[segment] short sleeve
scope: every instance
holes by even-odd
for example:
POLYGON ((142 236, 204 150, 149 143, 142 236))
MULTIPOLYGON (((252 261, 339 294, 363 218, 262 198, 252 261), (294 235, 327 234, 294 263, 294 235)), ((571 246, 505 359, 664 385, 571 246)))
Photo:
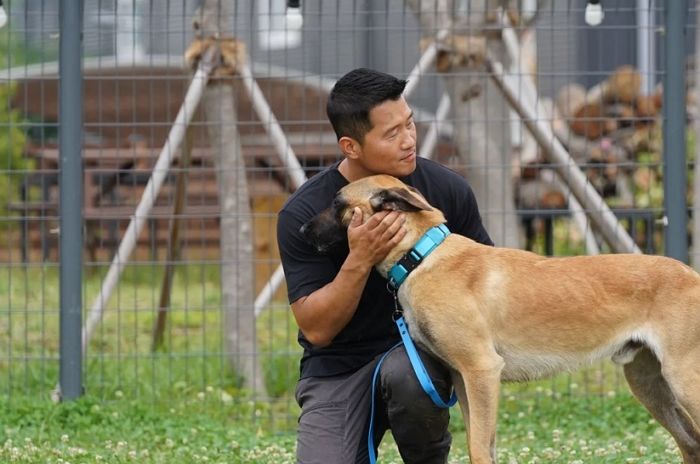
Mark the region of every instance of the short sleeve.
POLYGON ((302 297, 307 296, 332 281, 338 271, 338 267, 331 257, 318 254, 314 248, 306 242, 300 232, 300 228, 307 219, 301 218, 287 210, 281 210, 278 216, 277 231, 277 237, 279 249, 287 286, 289 302, 292 303, 302 297))
POLYGON ((461 176, 452 186, 453 192, 451 196, 450 211, 446 212, 446 216, 448 220, 448 227, 454 232, 465 236, 485 245, 494 245, 483 224, 475 196, 470 186, 461 176))
POLYGON ((487 245, 494 245, 482 222, 476 198, 467 180, 460 174, 446 166, 431 160, 420 159, 419 170, 413 178, 417 185, 416 185, 431 203, 441 209, 447 220, 447 226, 453 232, 467 237, 477 242, 487 245))

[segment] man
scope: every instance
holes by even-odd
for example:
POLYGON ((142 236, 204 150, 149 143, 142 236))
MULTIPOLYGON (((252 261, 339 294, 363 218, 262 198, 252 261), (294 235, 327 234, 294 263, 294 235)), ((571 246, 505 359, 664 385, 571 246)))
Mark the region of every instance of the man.
MULTIPOLYGON (((357 208, 349 226, 345 245, 320 256, 303 238, 299 228, 318 213, 329 207, 337 191, 350 182, 373 174, 390 174, 417 188, 430 202, 445 213, 450 230, 486 244, 493 244, 483 227, 475 199, 470 188, 461 176, 435 162, 417 158, 416 131, 413 113, 402 95, 406 82, 390 75, 367 69, 356 69, 343 76, 335 85, 329 96, 327 114, 336 134, 344 159, 315 175, 290 198, 279 213, 277 234, 292 310, 300 329, 298 341, 304 349, 296 398, 302 410, 298 424, 297 461, 304 464, 368 463, 367 439, 371 400, 375 393, 374 443, 378 444, 386 430, 390 428, 405 463, 446 463, 451 441, 448 430, 449 412, 435 406, 420 386, 402 346, 393 350, 383 362, 376 392, 371 391, 372 374, 379 357, 400 340, 392 318, 394 303, 386 282, 373 268, 405 234, 402 213, 381 211, 364 222, 357 208)), ((422 358, 437 390, 446 401, 451 389, 449 371, 436 360, 421 352, 422 358)))

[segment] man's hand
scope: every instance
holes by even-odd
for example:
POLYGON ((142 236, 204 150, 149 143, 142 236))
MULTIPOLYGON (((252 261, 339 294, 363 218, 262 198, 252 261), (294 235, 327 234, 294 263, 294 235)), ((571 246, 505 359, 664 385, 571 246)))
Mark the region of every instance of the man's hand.
POLYGON ((329 345, 333 339, 350 321, 356 309, 372 267, 386 257, 390 250, 404 238, 406 231, 404 227, 405 218, 403 213, 384 211, 373 214, 366 223, 362 223, 362 210, 355 208, 348 230, 349 254, 334 280, 306 297, 296 300, 291 306, 299 327, 309 342, 320 347, 329 345))
POLYGON ((359 208, 355 208, 348 229, 348 239, 350 254, 357 263, 370 268, 385 258, 391 249, 395 247, 406 235, 406 231, 404 227, 405 217, 403 213, 395 211, 381 211, 372 215, 363 225, 362 220, 362 212, 359 208))

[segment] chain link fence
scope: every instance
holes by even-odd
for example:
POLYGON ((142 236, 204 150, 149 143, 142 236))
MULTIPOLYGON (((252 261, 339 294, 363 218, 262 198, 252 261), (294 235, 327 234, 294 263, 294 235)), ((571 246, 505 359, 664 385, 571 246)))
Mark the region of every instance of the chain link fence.
MULTIPOLYGON (((196 392, 279 428, 289 428, 297 416, 293 395, 301 353, 280 270, 275 237, 276 214, 289 194, 308 178, 340 157, 335 137, 325 117, 325 97, 337 77, 361 65, 409 78, 408 99, 417 117, 420 155, 433 158, 466 176, 474 187, 487 228, 497 245, 525 248, 552 255, 637 251, 662 254, 666 252, 664 181, 686 187, 688 205, 695 205, 693 170, 696 146, 695 3, 690 2, 684 24, 671 25, 685 32, 677 50, 666 49, 667 1, 602 1, 604 18, 598 26, 588 24, 585 1, 302 1, 299 10, 290 10, 285 0, 246 1, 84 0, 82 21, 83 85, 79 100, 60 102, 59 3, 40 0, 4 0, 9 20, 0 36, 0 395, 52 395, 59 381, 61 277, 60 216, 70 209, 82 211, 82 235, 67 239, 79 241, 82 259, 81 297, 84 344, 81 383, 87 393, 103 398, 144 397, 159 401, 181 392, 196 392), (60 105, 82 105, 82 169, 76 185, 61 185, 61 165, 70 154, 60 152, 60 105), (686 102, 685 152, 663 153, 664 86, 680 87, 686 102), (668 54, 680 51, 686 67, 675 81, 666 81, 668 54), (81 204, 60 204, 60 191, 81 186, 81 204), (674 158, 688 176, 664 180, 664 164, 674 158), (573 171, 584 173, 585 185, 575 182, 573 171)), ((616 370, 607 364, 532 386, 515 387, 517 394, 580 393, 598 395, 624 388, 616 370)), ((671 239, 688 244, 699 226, 689 221, 686 233, 671 239)))

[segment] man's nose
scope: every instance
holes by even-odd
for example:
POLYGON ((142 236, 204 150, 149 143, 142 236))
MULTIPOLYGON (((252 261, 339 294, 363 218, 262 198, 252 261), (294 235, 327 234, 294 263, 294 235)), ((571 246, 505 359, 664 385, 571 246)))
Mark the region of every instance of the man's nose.
POLYGON ((416 143, 416 135, 414 131, 410 130, 405 130, 403 134, 402 133, 401 143, 401 147, 405 149, 412 148, 416 143))

